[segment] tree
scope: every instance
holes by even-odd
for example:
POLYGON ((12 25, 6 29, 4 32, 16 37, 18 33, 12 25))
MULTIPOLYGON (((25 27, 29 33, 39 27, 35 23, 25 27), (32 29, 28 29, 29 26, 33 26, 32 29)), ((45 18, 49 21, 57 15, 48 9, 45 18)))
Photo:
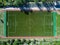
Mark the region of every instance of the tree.
POLYGON ((31 40, 29 40, 28 39, 27 44, 30 44, 31 42, 31 40))
POLYGON ((36 40, 35 41, 34 39, 33 44, 36 44, 36 40))
POLYGON ((7 45, 7 42, 3 41, 3 45, 7 45))
POLYGON ((54 0, 40 0, 43 2, 52 2, 54 0))
POLYGON ((10 40, 8 40, 7 43, 10 43, 10 40))
POLYGON ((0 3, 0 7, 3 7, 3 3, 1 1, 0 3))
POLYGON ((44 42, 47 42, 45 41, 47 40, 43 39, 44 42))

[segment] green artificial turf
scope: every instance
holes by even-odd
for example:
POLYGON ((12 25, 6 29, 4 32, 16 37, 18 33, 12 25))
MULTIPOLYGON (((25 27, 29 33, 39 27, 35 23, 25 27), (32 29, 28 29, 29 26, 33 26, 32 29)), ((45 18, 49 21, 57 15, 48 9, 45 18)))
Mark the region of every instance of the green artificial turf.
POLYGON ((15 11, 14 13, 13 11, 11 12, 8 11, 7 14, 7 24, 8 22, 7 31, 7 36, 53 36, 53 27, 52 14, 49 12, 29 12, 29 14, 25 14, 24 12, 15 11))
POLYGON ((57 36, 59 36, 60 34, 60 15, 57 15, 56 18, 56 25, 57 27, 56 26, 57 36))

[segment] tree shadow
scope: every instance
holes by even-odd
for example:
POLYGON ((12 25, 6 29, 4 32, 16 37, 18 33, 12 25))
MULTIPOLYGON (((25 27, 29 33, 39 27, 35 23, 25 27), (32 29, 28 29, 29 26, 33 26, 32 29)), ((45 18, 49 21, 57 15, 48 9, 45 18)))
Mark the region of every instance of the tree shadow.
POLYGON ((50 3, 43 2, 44 7, 46 7, 47 11, 50 12, 51 12, 51 8, 49 4, 50 3))
POLYGON ((33 12, 30 8, 29 3, 26 3, 24 4, 21 6, 20 7, 22 13, 23 11, 26 15, 30 15, 28 14, 33 12))
POLYGON ((42 10, 41 7, 42 9, 41 4, 37 3, 36 4, 40 11, 42 11, 42 10))

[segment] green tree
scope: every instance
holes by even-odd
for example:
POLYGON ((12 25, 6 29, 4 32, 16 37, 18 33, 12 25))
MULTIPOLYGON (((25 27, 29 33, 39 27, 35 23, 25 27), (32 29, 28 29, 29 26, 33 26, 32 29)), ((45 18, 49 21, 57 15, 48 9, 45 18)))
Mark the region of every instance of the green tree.
POLYGON ((55 0, 53 0, 40 0, 43 2, 51 2, 55 0))

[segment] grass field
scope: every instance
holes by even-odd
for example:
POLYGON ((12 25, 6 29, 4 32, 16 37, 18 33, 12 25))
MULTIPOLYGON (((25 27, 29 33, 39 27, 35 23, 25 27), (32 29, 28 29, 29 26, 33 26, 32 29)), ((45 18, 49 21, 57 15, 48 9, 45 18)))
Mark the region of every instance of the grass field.
POLYGON ((3 1, 1 0, 0 0, 1 3, 3 1))
POLYGON ((60 15, 57 15, 56 18, 56 23, 57 27, 56 28, 57 32, 57 36, 60 36, 60 15))
POLYGON ((4 17, 3 12, 0 12, 0 36, 3 36, 4 34, 4 25, 1 21, 1 19, 4 20, 4 17))
POLYGON ((31 12, 28 14, 23 13, 25 12, 21 12, 17 11, 13 12, 14 11, 10 12, 8 10, 7 15, 7 24, 8 22, 7 31, 7 36, 53 36, 53 27, 52 14, 49 12, 32 12, 31 14, 31 12))

